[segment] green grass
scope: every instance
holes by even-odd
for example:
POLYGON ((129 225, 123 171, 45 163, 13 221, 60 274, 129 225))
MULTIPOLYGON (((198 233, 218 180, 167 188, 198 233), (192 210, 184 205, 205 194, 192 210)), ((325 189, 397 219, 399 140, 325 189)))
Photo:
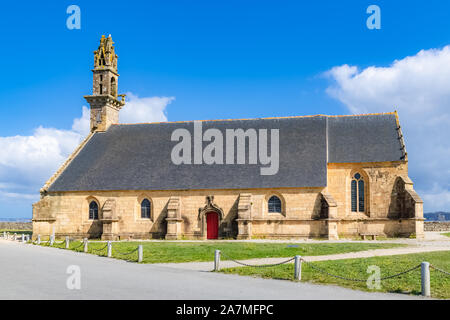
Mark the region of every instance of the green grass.
MULTIPOLYGON (((117 251, 124 253, 129 252, 136 249, 139 244, 143 245, 144 258, 143 263, 169 263, 192 262, 213 261, 214 253, 216 249, 220 250, 234 259, 244 259, 274 257, 292 257, 296 255, 311 256, 362 251, 376 249, 401 247, 405 245, 399 244, 354 243, 314 244, 260 243, 236 242, 222 242, 146 242, 142 243, 136 242, 113 242, 113 257, 123 259, 137 260, 137 252, 130 256, 124 256, 117 253, 117 251), (298 247, 289 247, 287 246, 298 245, 298 247)), ((89 253, 106 256, 106 248, 99 251, 107 243, 95 242, 89 242, 89 253)), ((71 250, 80 245, 79 241, 70 243, 71 250)), ((82 245, 76 251, 83 251, 82 245)), ((64 248, 64 244, 54 246, 64 248)))
MULTIPOLYGON (((413 267, 424 261, 427 261, 439 268, 450 272, 450 251, 414 254, 356 259, 351 259, 330 261, 314 262, 312 264, 330 273, 351 278, 367 279, 369 275, 366 273, 368 266, 375 265, 380 267, 381 271, 381 277, 392 275, 413 267)), ((382 281, 380 290, 373 291, 387 292, 404 293, 419 295, 421 290, 420 268, 396 278, 382 281)), ((250 276, 279 279, 293 280, 294 267, 293 264, 286 264, 281 266, 266 268, 243 267, 222 269, 221 272, 250 276)), ((320 273, 304 263, 302 265, 302 281, 305 281, 322 284, 332 284, 359 290, 370 291, 365 282, 353 282, 339 279, 320 273)), ((432 297, 450 299, 450 276, 441 273, 431 269, 431 291, 432 297)))
POLYGON ((443 233, 444 236, 450 237, 450 232, 448 233, 443 233))

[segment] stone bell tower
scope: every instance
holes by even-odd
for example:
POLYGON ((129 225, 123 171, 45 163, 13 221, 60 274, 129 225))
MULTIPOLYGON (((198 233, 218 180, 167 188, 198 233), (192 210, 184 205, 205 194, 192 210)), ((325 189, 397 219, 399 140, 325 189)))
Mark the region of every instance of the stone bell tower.
POLYGON ((93 85, 93 94, 84 97, 90 105, 90 124, 91 132, 98 131, 106 131, 111 124, 117 124, 119 119, 119 111, 125 104, 125 95, 118 95, 118 82, 117 63, 118 57, 115 53, 114 43, 110 34, 107 38, 103 35, 100 41, 100 45, 94 53, 93 85), (121 97, 120 101, 117 97, 121 97))

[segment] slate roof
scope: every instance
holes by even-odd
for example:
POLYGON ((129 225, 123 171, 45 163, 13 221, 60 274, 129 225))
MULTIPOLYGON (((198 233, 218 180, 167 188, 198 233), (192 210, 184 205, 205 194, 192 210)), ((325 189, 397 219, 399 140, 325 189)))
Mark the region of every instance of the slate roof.
MULTIPOLYGON (((397 130, 398 124, 395 114, 381 114, 379 115, 347 116, 320 116, 239 120, 222 120, 202 121, 203 133, 210 128, 219 129, 224 135, 224 148, 226 143, 225 136, 226 129, 267 129, 270 137, 270 129, 279 129, 279 172, 274 175, 260 175, 260 168, 266 166, 260 164, 252 165, 222 164, 224 165, 188 164, 175 165, 171 162, 171 150, 178 142, 170 140, 174 129, 184 128, 193 133, 193 122, 174 122, 126 125, 113 125, 105 132, 96 132, 66 168, 49 187, 49 192, 68 191, 125 190, 176 190, 199 189, 235 189, 297 187, 325 187, 327 182, 327 163, 398 161, 403 159, 404 155, 397 130)), ((211 142, 202 142, 204 147, 211 142)))
POLYGON ((354 116, 336 117, 328 117, 328 163, 334 163, 376 162, 403 160, 404 154, 399 136, 396 116, 393 112, 392 114, 381 114, 354 116))

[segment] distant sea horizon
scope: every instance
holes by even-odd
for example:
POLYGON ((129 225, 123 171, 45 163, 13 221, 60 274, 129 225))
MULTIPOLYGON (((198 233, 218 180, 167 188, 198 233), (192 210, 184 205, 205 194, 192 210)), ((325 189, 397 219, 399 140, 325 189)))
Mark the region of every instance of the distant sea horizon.
POLYGON ((33 220, 30 218, 1 218, 0 216, 0 222, 30 222, 33 220))

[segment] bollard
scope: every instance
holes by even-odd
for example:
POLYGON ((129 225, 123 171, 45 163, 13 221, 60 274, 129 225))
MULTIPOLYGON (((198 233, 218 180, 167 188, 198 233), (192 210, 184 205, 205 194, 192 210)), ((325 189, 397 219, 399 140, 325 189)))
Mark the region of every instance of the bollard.
POLYGON ((111 257, 112 255, 112 245, 111 241, 108 241, 107 244, 107 257, 111 257))
POLYGON ((88 239, 86 238, 83 239, 84 245, 84 252, 87 253, 88 251, 88 239))
POLYGON ((430 297, 431 296, 430 285, 430 268, 429 270, 430 265, 429 262, 422 262, 421 265, 421 282, 422 296, 430 297))
POLYGON ((22 239, 21 237, 22 243, 25 243, 25 236, 26 235, 22 234, 22 239))
POLYGON ((67 235, 65 238, 65 249, 69 249, 70 243, 69 237, 67 235))
POLYGON ((143 260, 143 247, 144 246, 140 245, 138 247, 138 263, 142 262, 143 260))
POLYGON ((300 255, 296 255, 295 258, 294 263, 295 261, 294 270, 294 280, 299 280, 300 282, 301 278, 302 262, 301 257, 300 255))
POLYGON ((13 240, 16 241, 17 234, 15 233, 14 232, 13 240))
POLYGON ((53 246, 55 238, 53 234, 51 235, 50 236, 50 246, 53 246))
POLYGON ((26 242, 30 241, 30 235, 26 235, 26 242))
POLYGON ((41 236, 42 235, 38 234, 37 239, 37 244, 40 245, 41 243, 41 236))
POLYGON ((214 263, 214 271, 219 271, 220 267, 220 250, 215 250, 214 263))
POLYGON ((3 233, 3 238, 6 239, 7 239, 5 230, 3 233))

